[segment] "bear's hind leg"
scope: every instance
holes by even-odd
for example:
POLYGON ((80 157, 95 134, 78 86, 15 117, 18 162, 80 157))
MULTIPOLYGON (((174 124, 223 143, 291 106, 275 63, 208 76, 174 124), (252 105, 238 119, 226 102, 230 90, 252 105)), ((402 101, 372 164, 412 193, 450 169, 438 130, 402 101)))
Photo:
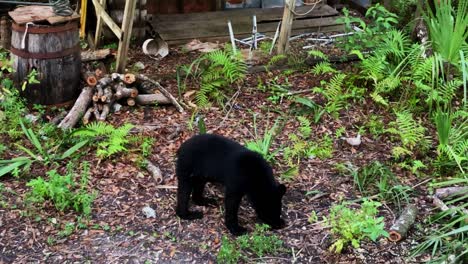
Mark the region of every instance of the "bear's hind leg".
POLYGON ((179 178, 178 181, 177 200, 176 213, 180 218, 189 220, 202 218, 203 217, 203 213, 199 211, 189 211, 189 202, 190 196, 192 189, 192 181, 188 179, 179 178))

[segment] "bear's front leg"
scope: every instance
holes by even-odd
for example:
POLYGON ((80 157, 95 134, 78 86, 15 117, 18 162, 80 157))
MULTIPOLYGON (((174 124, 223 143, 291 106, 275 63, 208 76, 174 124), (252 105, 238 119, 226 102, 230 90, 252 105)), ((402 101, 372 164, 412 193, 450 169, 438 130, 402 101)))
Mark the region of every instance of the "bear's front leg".
POLYGON ((190 196, 192 189, 192 185, 190 180, 183 179, 179 178, 178 181, 177 200, 176 213, 180 218, 190 220, 195 219, 199 219, 203 217, 203 213, 199 211, 189 211, 189 202, 190 196))
POLYGON ((246 233, 247 229, 239 225, 238 220, 238 211, 242 197, 242 195, 237 193, 232 193, 226 192, 225 197, 225 222, 226 226, 231 233, 232 234, 236 236, 242 235, 246 233))

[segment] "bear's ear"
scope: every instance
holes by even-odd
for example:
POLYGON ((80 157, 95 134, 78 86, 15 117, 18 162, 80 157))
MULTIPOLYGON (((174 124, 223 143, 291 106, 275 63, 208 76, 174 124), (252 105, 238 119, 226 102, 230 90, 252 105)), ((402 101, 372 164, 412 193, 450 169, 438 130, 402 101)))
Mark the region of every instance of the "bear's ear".
POLYGON ((282 196, 286 193, 286 186, 284 184, 280 184, 278 187, 278 191, 281 197, 282 196))

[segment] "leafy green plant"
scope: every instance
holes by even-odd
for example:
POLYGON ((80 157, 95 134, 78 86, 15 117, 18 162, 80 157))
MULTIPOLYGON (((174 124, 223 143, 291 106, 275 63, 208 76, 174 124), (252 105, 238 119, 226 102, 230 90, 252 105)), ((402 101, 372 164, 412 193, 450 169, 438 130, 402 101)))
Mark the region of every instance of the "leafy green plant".
POLYGON ((49 199, 59 211, 64 211, 69 209, 73 209, 78 212, 82 213, 86 216, 90 215, 91 211, 91 206, 96 194, 91 194, 87 192, 88 173, 83 173, 78 184, 73 173, 69 172, 63 176, 59 174, 56 170, 52 170, 47 173, 49 179, 47 180, 41 177, 32 180, 27 183, 27 187, 31 187, 31 191, 28 195, 28 201, 34 204, 42 204, 49 199))
POLYGON ((383 117, 373 114, 371 114, 365 125, 365 126, 372 136, 373 135, 374 137, 378 137, 385 133, 385 125, 382 119, 383 119, 383 117))
POLYGON ((123 126, 116 128, 111 125, 103 123, 92 123, 83 128, 74 131, 72 134, 73 137, 78 137, 85 140, 92 142, 97 142, 97 156, 100 158, 106 158, 128 150, 126 146, 129 142, 129 132, 134 126, 130 124, 124 124, 123 126))
POLYGON ((384 229, 384 217, 377 217, 378 209, 381 205, 379 202, 364 200, 360 209, 351 209, 345 204, 335 205, 330 209, 330 213, 328 219, 326 219, 331 228, 331 232, 335 239, 335 242, 331 245, 330 250, 336 253, 341 253, 344 248, 349 244, 356 248, 360 247, 360 243, 363 239, 368 238, 375 242, 380 236, 388 237, 388 233, 384 229))
POLYGON ((19 122, 23 132, 29 142, 33 145, 34 149, 29 149, 26 147, 17 143, 15 145, 18 149, 24 152, 28 156, 22 156, 7 160, 0 160, 0 177, 11 172, 15 175, 19 175, 21 168, 27 169, 34 163, 41 163, 46 165, 69 158, 89 142, 86 140, 80 141, 65 151, 57 154, 57 149, 61 148, 61 143, 49 148, 45 148, 37 136, 31 128, 27 128, 21 120, 19 122))
POLYGON ((238 237, 235 241, 231 241, 225 236, 223 236, 221 246, 217 256, 217 261, 220 263, 237 263, 241 260, 248 261, 247 254, 255 256, 261 258, 268 254, 277 254, 283 247, 283 241, 279 239, 277 235, 272 235, 268 236, 266 233, 269 228, 267 225, 262 225, 256 224, 254 232, 249 235, 245 235, 238 237))
POLYGON ((393 155, 397 158, 401 157, 400 153, 410 153, 417 145, 419 150, 423 151, 428 147, 428 142, 425 136, 426 129, 421 123, 414 120, 412 113, 408 111, 395 111, 396 116, 396 120, 389 123, 389 127, 386 131, 398 137, 402 144, 401 148, 395 148, 392 151, 393 155))
POLYGON ((384 36, 386 32, 393 28, 398 22, 398 16, 390 12, 381 5, 377 4, 370 7, 364 16, 371 21, 368 26, 361 18, 351 17, 348 9, 343 9, 344 16, 338 19, 338 21, 345 24, 345 29, 349 32, 353 31, 354 34, 344 37, 342 42, 340 42, 342 48, 349 52, 354 49, 361 50, 372 49, 379 45, 379 43, 384 36), (353 29, 354 24, 359 24, 361 31, 354 31, 353 29))
MULTIPOLYGON (((453 64, 458 64, 460 57, 459 50, 468 50, 468 46, 466 41, 468 38, 468 1, 464 0, 458 1, 458 7, 453 9, 451 0, 441 0, 436 3, 435 11, 433 11, 429 8, 422 8, 424 11, 424 17, 429 29, 430 35, 434 49, 447 61, 453 64)), ((428 1, 424 2, 428 5, 428 1)))
POLYGON ((195 99, 198 106, 205 107, 209 105, 210 100, 214 101, 219 105, 224 105, 224 102, 228 99, 226 94, 228 88, 229 88, 236 83, 242 81, 245 75, 247 68, 246 64, 242 60, 240 56, 231 55, 230 52, 218 50, 203 55, 197 59, 189 66, 183 67, 183 70, 187 73, 183 86, 185 87, 190 75, 199 85, 200 89, 196 94, 195 99))
POLYGON ((435 115, 435 120, 439 142, 438 149, 439 159, 447 158, 455 162, 463 175, 467 169, 468 153, 468 115, 462 110, 453 114, 449 111, 445 112, 439 108, 435 115), (453 124, 454 115, 457 118, 458 123, 453 124))
POLYGON ((261 154, 268 162, 274 161, 275 156, 279 151, 270 152, 271 145, 275 139, 278 127, 278 119, 275 123, 270 129, 265 132, 262 138, 258 137, 256 122, 256 115, 254 115, 254 132, 255 140, 246 142, 246 147, 251 150, 261 154))
MULTIPOLYGON (((453 263, 465 263, 468 256, 468 245, 465 240, 468 234, 468 226, 466 223, 467 216, 465 211, 468 206, 467 200, 468 195, 461 193, 455 194, 446 198, 444 202, 450 209, 448 210, 436 213, 429 218, 426 223, 432 226, 428 235, 424 237, 422 243, 418 244, 412 251, 410 258, 413 258, 426 252, 430 253, 434 263, 443 263, 443 261, 450 261, 453 263)), ((468 186, 468 177, 465 175, 460 178, 456 178, 433 184, 432 187, 441 188, 445 187, 468 186)))

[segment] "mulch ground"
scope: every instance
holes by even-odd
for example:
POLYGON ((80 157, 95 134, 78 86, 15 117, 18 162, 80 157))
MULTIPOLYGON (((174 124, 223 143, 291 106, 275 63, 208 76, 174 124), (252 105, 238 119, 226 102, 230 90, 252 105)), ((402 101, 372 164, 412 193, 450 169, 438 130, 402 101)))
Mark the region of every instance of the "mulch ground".
MULTIPOLYGON (((158 185, 147 172, 139 168, 126 156, 115 157, 98 164, 91 152, 87 156, 91 166, 91 185, 99 193, 94 203, 92 215, 87 229, 77 229, 72 235, 62 238, 57 236, 67 222, 76 222, 76 215, 72 212, 60 214, 49 204, 31 216, 26 216, 22 200, 28 189, 25 185, 26 180, 7 177, 0 179, 6 188, 16 192, 3 194, 9 208, 0 208, 0 263, 24 263, 29 262, 66 263, 144 263, 148 260, 152 263, 215 263, 222 235, 230 236, 223 222, 223 197, 219 186, 209 185, 207 195, 216 198, 219 202, 217 207, 199 207, 204 213, 204 219, 190 221, 180 220, 175 214, 176 184, 174 172, 175 152, 182 142, 197 132, 189 129, 191 112, 179 113, 173 106, 161 107, 146 106, 142 107, 124 107, 120 112, 110 115, 108 122, 115 125, 130 123, 137 125, 156 125, 161 128, 145 134, 156 139, 149 159, 161 168, 164 176, 164 185, 158 185), (141 209, 147 205, 156 210, 156 218, 146 219, 141 209), (48 244, 48 237, 55 237, 54 243, 48 244)), ((376 139, 364 134, 362 145, 355 150, 333 136, 337 128, 344 127, 349 136, 354 136, 369 114, 378 112, 386 120, 390 120, 389 114, 383 112, 370 101, 364 101, 341 113, 338 119, 327 117, 313 127, 313 138, 327 134, 335 138, 333 158, 322 160, 316 158, 301 160, 300 174, 285 184, 289 187, 284 199, 284 217, 288 225, 284 229, 272 231, 284 241, 285 251, 277 255, 251 262, 282 263, 403 263, 419 234, 411 230, 408 238, 399 243, 392 243, 383 238, 375 242, 364 241, 359 249, 348 248, 341 254, 330 253, 328 249, 332 242, 329 231, 320 225, 308 223, 310 212, 315 211, 320 216, 327 216, 331 205, 342 200, 352 200, 360 197, 351 178, 340 175, 335 169, 335 163, 350 162, 359 167, 374 161, 390 161, 392 143, 384 136, 376 139)), ((212 108, 202 112, 208 130, 243 142, 253 139, 253 113, 258 113, 257 124, 260 135, 280 116, 290 110, 290 103, 286 99, 280 104, 275 104, 266 99, 269 94, 257 90, 258 78, 265 80, 281 75, 279 70, 269 74, 264 72, 248 75, 235 105, 228 115, 219 108, 212 108)), ((171 50, 171 55, 157 62, 144 56, 138 48, 133 48, 130 55, 129 66, 140 61, 147 67, 141 72, 156 79, 173 94, 177 96, 176 66, 189 63, 199 56, 198 52, 183 52, 181 48, 171 50)), ((294 91, 315 87, 324 77, 298 71, 287 77, 294 91)), ((283 129, 274 142, 274 149, 288 142, 288 135, 297 132, 298 123, 294 117, 289 117, 283 129)), ((240 223, 252 230, 256 221, 252 208, 244 201, 240 210, 240 223)), ((420 224, 426 213, 425 184, 416 187, 412 198, 423 211, 417 219, 420 224)), ((381 213, 385 218, 386 228, 390 227, 397 215, 395 207, 381 207, 381 213)), ((404 185, 413 186, 424 180, 400 171, 395 171, 404 185)), ((336 65, 345 70, 353 71, 354 67, 352 63, 336 65)), ((286 169, 277 163, 274 167, 277 174, 286 169)), ((300 43, 294 48, 301 50, 300 43)), ((313 94, 304 94, 313 99, 313 94)))

